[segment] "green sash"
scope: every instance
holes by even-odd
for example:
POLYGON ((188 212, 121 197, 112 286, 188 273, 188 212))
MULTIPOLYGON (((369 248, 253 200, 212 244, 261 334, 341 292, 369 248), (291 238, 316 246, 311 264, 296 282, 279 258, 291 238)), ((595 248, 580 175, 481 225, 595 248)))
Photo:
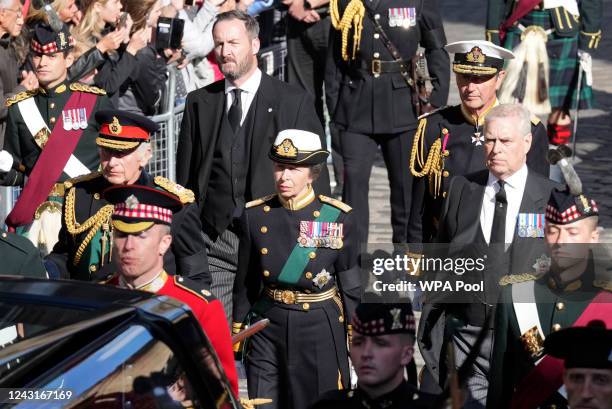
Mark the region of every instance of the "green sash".
MULTIPOLYGON (((316 252, 316 248, 308 247, 302 247, 298 244, 296 244, 282 269, 281 273, 278 277, 278 281, 287 284, 296 284, 310 260, 309 253, 316 252)), ((323 204, 320 210, 320 215, 314 220, 317 222, 335 222, 341 212, 338 208, 325 204, 323 204)))

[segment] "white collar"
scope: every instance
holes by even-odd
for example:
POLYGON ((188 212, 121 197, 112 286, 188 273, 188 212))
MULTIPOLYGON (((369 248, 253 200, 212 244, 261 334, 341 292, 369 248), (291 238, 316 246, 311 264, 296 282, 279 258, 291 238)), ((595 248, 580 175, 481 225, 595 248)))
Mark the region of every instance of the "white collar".
POLYGON ((234 89, 239 88, 244 92, 251 94, 255 94, 257 91, 261 81, 262 73, 258 67, 253 74, 239 87, 237 87, 232 84, 225 78, 225 93, 226 95, 234 90, 234 89))
MULTIPOLYGON (((510 187, 514 189, 518 188, 525 185, 527 177, 528 171, 527 165, 523 164, 521 168, 513 174, 504 180, 505 184, 510 187)), ((488 178, 487 186, 494 186, 499 179, 490 172, 488 178)))

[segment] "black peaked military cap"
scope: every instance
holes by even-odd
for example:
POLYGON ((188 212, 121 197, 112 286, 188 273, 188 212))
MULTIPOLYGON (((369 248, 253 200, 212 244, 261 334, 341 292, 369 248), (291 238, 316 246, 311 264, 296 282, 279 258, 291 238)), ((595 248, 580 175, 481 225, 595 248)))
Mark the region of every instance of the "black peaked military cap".
POLYGON ((275 162, 300 166, 310 166, 325 162, 329 154, 328 150, 322 149, 321 141, 319 135, 312 132, 296 129, 287 129, 279 132, 270 150, 269 157, 275 162))
POLYGON ((114 110, 101 110, 95 113, 95 119, 100 125, 99 135, 96 139, 96 145, 113 150, 129 150, 135 148, 142 142, 146 142, 150 141, 150 134, 155 132, 159 129, 159 125, 148 118, 144 116, 126 111, 114 110))
POLYGON ((47 23, 37 23, 34 28, 30 45, 31 50, 35 53, 40 54, 53 54, 57 52, 64 51, 74 48, 75 41, 70 33, 67 25, 63 23, 62 28, 59 32, 55 32, 47 23))
POLYGON ((171 225, 172 219, 172 214, 182 208, 182 203, 178 197, 163 190, 151 187, 139 185, 116 185, 108 188, 103 192, 104 198, 114 205, 114 209, 112 217, 113 228, 126 233, 137 233, 148 229, 154 224, 162 224, 171 225))
POLYGON ((357 332, 363 335, 372 336, 407 333, 415 336, 415 320, 410 303, 361 303, 357 307, 353 316, 352 325, 353 331, 357 332))
POLYGON ((572 368, 612 369, 612 329, 607 329, 604 322, 599 320, 595 320, 588 323, 586 327, 573 327, 565 329, 552 333, 545 339, 544 346, 546 353, 552 356, 565 360, 565 368, 572 368))
POLYGON ((551 193, 546 210, 546 220, 551 223, 565 225, 588 217, 595 216, 599 214, 596 202, 592 199, 588 198, 583 194, 576 196, 572 195, 568 189, 562 190, 554 189, 551 193))

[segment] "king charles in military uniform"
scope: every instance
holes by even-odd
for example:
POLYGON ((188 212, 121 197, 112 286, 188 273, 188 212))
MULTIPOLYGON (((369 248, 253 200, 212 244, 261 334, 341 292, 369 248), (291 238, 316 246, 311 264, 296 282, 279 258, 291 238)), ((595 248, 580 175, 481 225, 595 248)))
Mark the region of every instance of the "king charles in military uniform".
POLYGON ((393 243, 405 243, 409 216, 412 179, 407 164, 411 143, 417 124, 417 102, 425 111, 446 105, 449 83, 449 57, 444 48, 446 39, 437 1, 385 0, 332 0, 329 5, 332 27, 325 83, 331 121, 340 134, 339 138, 344 166, 344 183, 343 200, 353 207, 362 242, 367 242, 369 221, 368 195, 370 174, 378 152, 382 153, 389 174, 392 234, 393 243), (433 89, 427 100, 422 100, 412 70, 416 70, 413 60, 420 44, 424 49, 433 89))
POLYGON ((567 191, 554 190, 547 206, 545 236, 549 251, 538 259, 531 272, 502 277, 500 283, 503 287, 495 318, 495 340, 491 363, 489 392, 487 398, 487 408, 526 407, 557 408, 567 408, 567 400, 557 391, 562 385, 563 364, 550 359, 543 351, 544 341, 551 334, 563 328, 582 326, 595 319, 603 321, 609 328, 612 324, 612 284, 609 266, 605 266, 605 258, 594 256, 599 235, 597 228, 598 210, 596 202, 583 194, 575 196, 567 191))
POLYGON ((311 186, 324 165, 329 152, 321 148, 319 135, 302 130, 288 129, 278 134, 269 154, 274 163, 274 176, 277 193, 248 203, 241 219, 242 232, 239 251, 239 267, 234 286, 233 330, 237 332, 244 326, 261 318, 269 318, 270 325, 251 337, 245 347, 249 397, 271 398, 274 403, 258 406, 263 409, 278 408, 306 409, 324 391, 349 387, 347 335, 351 315, 360 297, 360 284, 358 260, 359 252, 358 234, 350 207, 339 201, 316 193, 311 186))
POLYGON ((158 130, 158 125, 147 118, 137 114, 115 110, 104 110, 96 113, 96 119, 100 125, 100 131, 96 141, 100 154, 101 171, 92 173, 69 180, 64 183, 66 194, 59 241, 46 260, 47 267, 52 275, 81 280, 93 280, 104 275, 108 268, 113 268, 112 239, 112 226, 110 219, 114 207, 101 197, 103 191, 113 185, 137 184, 152 187, 176 196, 184 206, 172 218, 172 244, 164 259, 164 267, 169 274, 181 274, 205 286, 211 284, 204 242, 201 233, 200 213, 191 191, 163 177, 154 177, 144 170, 152 155, 149 136, 158 130))
POLYGON ((184 206, 178 197, 163 190, 141 185, 110 186, 104 193, 104 198, 113 205, 112 222, 115 239, 113 244, 117 259, 117 273, 108 277, 104 284, 148 292, 174 298, 186 304, 200 324, 215 351, 236 396, 238 395, 238 379, 233 354, 230 334, 222 304, 207 290, 202 288, 196 283, 179 275, 171 276, 164 270, 163 256, 169 249, 172 241, 171 228, 173 215, 184 206))
MULTIPOLYGON (((483 145, 484 139, 483 126, 486 114, 499 103, 495 95, 505 76, 504 61, 514 58, 511 52, 486 41, 475 40, 455 42, 444 47, 450 53, 454 53, 453 70, 455 74, 462 104, 445 107, 421 117, 413 142, 410 158, 410 172, 415 177, 408 233, 408 242, 414 243, 431 242, 436 235, 443 202, 447 194, 450 180, 454 176, 464 175, 485 169, 483 145)), ((532 136, 532 145, 526 159, 529 169, 548 177, 549 165, 545 158, 548 148, 545 128, 536 117, 533 117, 531 130, 532 136)))
POLYGON ((95 140, 99 127, 94 120, 94 115, 98 110, 111 107, 104 90, 78 83, 68 83, 67 72, 74 58, 71 53, 74 41, 65 24, 59 32, 53 31, 48 25, 40 24, 34 28, 30 46, 34 68, 41 88, 33 91, 26 91, 9 98, 6 103, 9 107, 4 150, 0 152, 0 184, 16 186, 23 185, 27 175, 27 181, 19 199, 6 221, 10 229, 24 234, 46 254, 50 251, 57 240, 64 189, 62 182, 69 178, 86 174, 98 168, 99 160, 95 140))

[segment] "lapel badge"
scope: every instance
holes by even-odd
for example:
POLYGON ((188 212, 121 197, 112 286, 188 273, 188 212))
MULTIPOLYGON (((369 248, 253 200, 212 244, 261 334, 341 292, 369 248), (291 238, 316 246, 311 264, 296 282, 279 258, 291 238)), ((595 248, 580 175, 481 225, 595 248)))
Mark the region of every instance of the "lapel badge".
POLYGON ((540 276, 546 273, 550 270, 551 262, 551 258, 545 254, 543 254, 538 258, 536 259, 535 263, 532 267, 534 268, 536 275, 536 276, 540 276))
POLYGON ((324 269, 316 275, 312 280, 314 284, 315 285, 320 289, 324 287, 331 279, 332 277, 330 273, 325 269, 324 269))

